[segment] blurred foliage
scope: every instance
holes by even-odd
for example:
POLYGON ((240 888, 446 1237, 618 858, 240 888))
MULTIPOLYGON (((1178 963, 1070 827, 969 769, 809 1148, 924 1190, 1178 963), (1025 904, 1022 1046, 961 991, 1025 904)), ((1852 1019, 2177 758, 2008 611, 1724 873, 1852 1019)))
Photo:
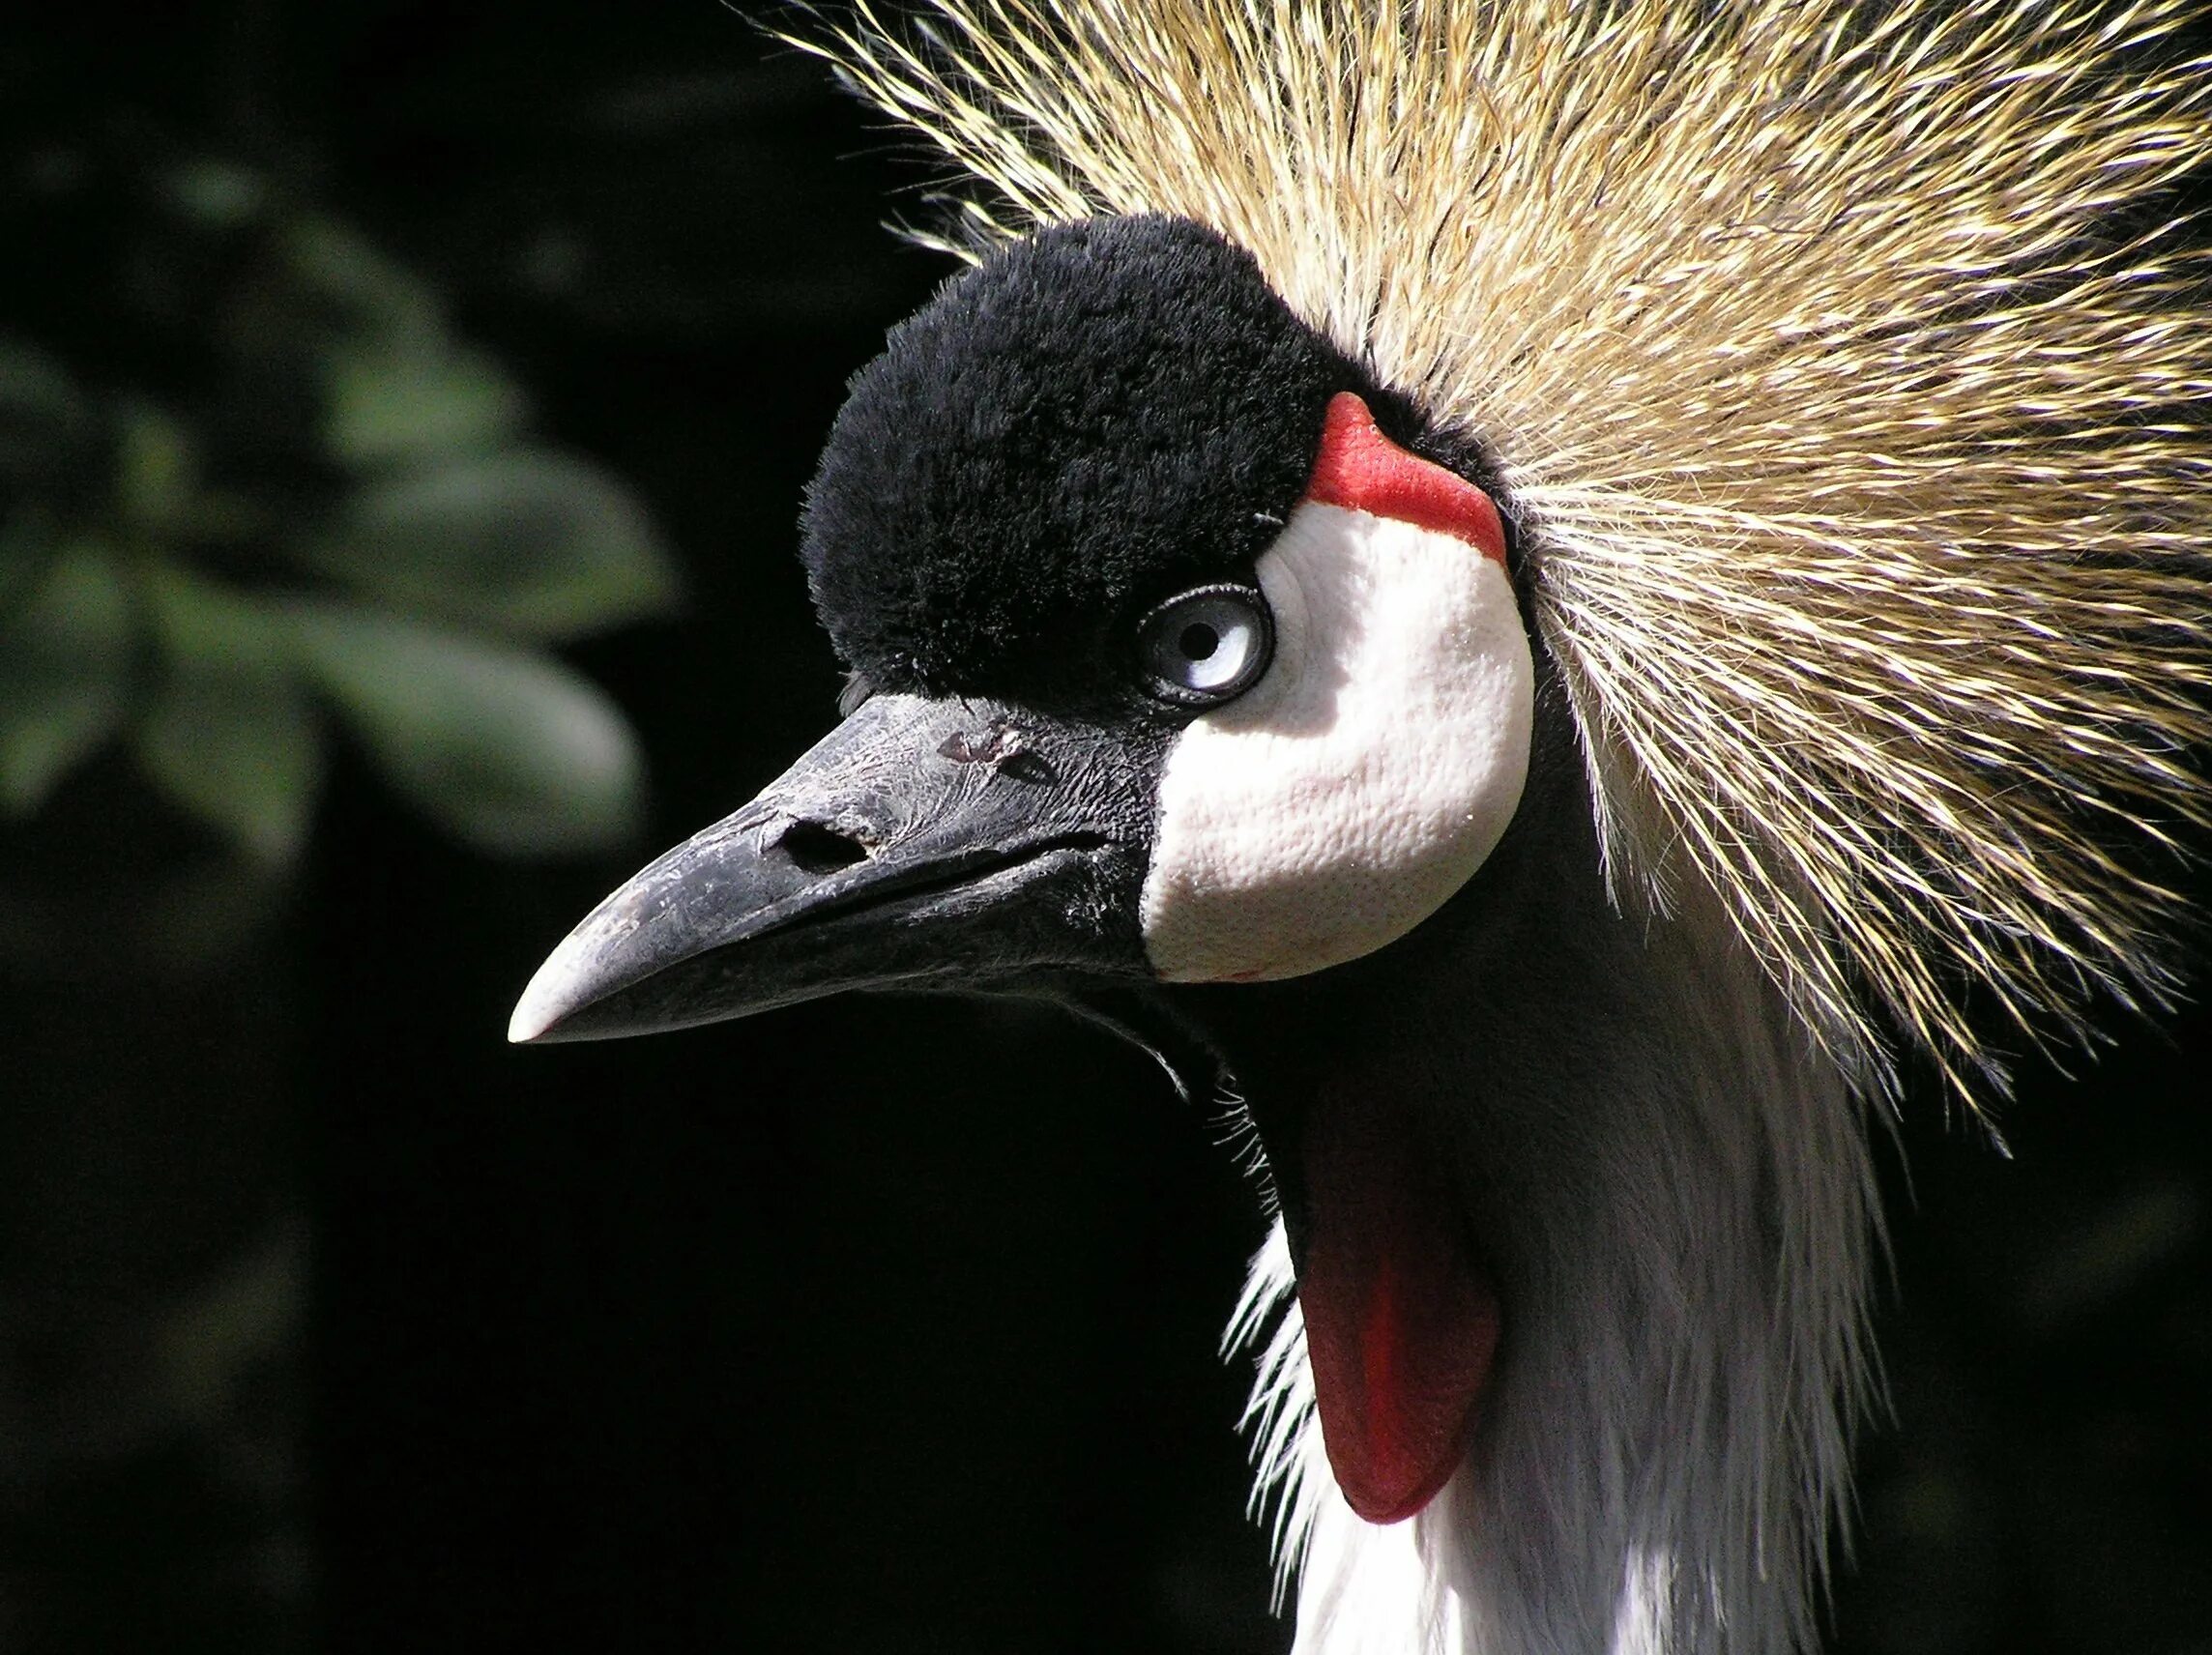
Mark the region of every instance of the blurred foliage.
POLYGON ((71 772, 111 743, 127 747, 145 782, 253 860, 283 866, 306 838, 334 720, 400 795, 458 838, 492 855, 541 856, 597 851, 631 832, 642 805, 638 744, 614 704, 546 647, 669 610, 678 589, 674 566, 630 493, 598 466, 533 440, 526 395, 500 364, 457 336, 434 292, 359 233, 250 170, 213 160, 108 170, 56 151, 39 173, 61 245, 84 197, 114 223, 102 275, 122 305, 103 339, 58 339, 0 332, 0 812, 30 817, 71 772))

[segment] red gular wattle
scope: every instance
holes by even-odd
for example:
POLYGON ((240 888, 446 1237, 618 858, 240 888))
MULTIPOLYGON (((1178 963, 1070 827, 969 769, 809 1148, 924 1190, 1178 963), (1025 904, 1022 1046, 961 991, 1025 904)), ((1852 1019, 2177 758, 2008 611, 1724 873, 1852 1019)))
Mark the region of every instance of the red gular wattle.
POLYGON ((1444 1487, 1460 1465, 1499 1340, 1500 1317, 1497 1293, 1474 1255, 1434 1155, 1427 1152, 1404 1107, 1391 1100, 1334 1096, 1316 1101, 1303 1129, 1304 1220, 1297 1286, 1325 1451, 1351 1509, 1370 1523, 1395 1523, 1418 1513, 1444 1487))

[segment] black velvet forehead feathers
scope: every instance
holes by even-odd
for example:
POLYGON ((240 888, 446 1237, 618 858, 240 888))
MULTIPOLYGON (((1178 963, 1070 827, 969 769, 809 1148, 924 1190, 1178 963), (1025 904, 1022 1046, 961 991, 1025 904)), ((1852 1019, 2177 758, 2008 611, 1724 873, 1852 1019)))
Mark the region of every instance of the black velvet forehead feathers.
POLYGON ((1279 532, 1307 482, 1329 396, 1341 389, 1371 393, 1358 370, 1291 313, 1247 256, 1199 225, 1164 217, 1099 218, 1039 232, 947 283, 927 306, 890 332, 885 351, 855 377, 807 496, 802 551, 819 613, 845 661, 880 687, 1002 694, 1085 694, 1109 633, 1140 608, 1193 583, 1247 572, 1279 532))

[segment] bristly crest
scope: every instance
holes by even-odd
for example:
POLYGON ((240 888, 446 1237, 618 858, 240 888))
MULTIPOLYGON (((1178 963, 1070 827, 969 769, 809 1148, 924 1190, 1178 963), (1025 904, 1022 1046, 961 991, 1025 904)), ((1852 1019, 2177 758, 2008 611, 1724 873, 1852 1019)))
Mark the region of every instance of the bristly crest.
POLYGON ((1963 1002, 1977 998, 2028 1040, 2087 1038, 2090 1001, 2161 1002, 2172 987, 2162 944, 2180 922, 2175 839, 2212 818, 2200 762, 2211 669, 2212 330, 2201 232, 2173 218, 2176 189, 2212 149, 2212 68, 2184 51, 2196 0, 931 0, 922 22, 817 12, 809 39, 876 105, 927 139, 972 180, 941 245, 968 250, 1038 225, 1105 213, 1164 212, 1195 218, 1249 249, 1299 315, 1499 459, 1528 548, 1531 611, 1572 686, 1615 889, 1665 909, 1684 880, 1708 884, 1818 1040, 1869 1090, 1895 1093, 1890 1028, 1930 1056, 1963 1096, 2004 1084, 1963 1002))

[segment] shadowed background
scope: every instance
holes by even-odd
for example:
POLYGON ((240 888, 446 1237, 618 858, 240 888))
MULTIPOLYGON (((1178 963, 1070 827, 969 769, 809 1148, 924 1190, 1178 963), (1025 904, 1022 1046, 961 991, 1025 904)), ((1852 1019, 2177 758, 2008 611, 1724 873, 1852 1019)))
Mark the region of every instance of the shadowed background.
MULTIPOLYGON (((881 997, 639 1043, 514 1052, 502 1039, 514 994, 565 929, 645 857, 740 804, 829 725, 839 682, 793 558, 800 494, 844 382, 946 270, 883 233, 933 180, 800 59, 710 0, 629 7, 240 2, 132 19, 49 7, 11 27, 0 69, 0 1650, 285 1651, 557 1647, 1253 1655, 1285 1649, 1233 1432, 1246 1373, 1211 1355, 1261 1224, 1252 1189, 1144 1059, 1037 1009, 881 997)), ((1866 1444, 1857 1564, 1842 1574, 1835 1649, 1856 1655, 2212 1652, 2212 1154, 2205 1130, 2206 1017, 2192 1008, 2069 1080, 2027 1064, 2007 1159, 1929 1104, 1905 1126, 1912 1187, 1888 1157, 1898 1279, 1880 1321, 1896 1413, 1866 1444)))

